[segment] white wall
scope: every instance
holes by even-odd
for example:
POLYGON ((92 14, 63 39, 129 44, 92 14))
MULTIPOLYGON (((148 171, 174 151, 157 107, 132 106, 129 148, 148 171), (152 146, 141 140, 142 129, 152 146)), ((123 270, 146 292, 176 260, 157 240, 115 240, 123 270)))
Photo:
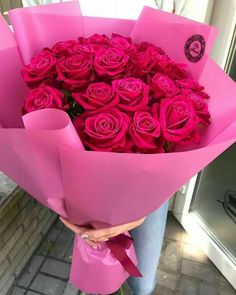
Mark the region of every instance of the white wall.
POLYGON ((215 0, 214 5, 211 21, 211 24, 219 29, 219 34, 215 45, 212 54, 213 59, 223 68, 224 68, 228 53, 232 38, 234 29, 236 24, 236 0, 229 0, 225 1, 219 0, 215 0))
MULTIPOLYGON (((143 6, 146 5, 153 7, 157 7, 155 1, 156 0, 79 0, 83 14, 85 15, 96 16, 112 17, 117 18, 133 18, 133 19, 137 18, 143 6)), ((56 0, 23 0, 23 5, 26 6, 39 5, 39 3, 44 4, 49 3, 64 2, 72 0, 62 0, 64 1, 56 0)))
MULTIPOLYGON (((211 13, 211 8, 214 0, 148 0, 79 0, 82 8, 83 13, 88 15, 95 16, 113 17, 132 18, 137 18, 143 6, 145 5, 156 8, 157 7, 169 12, 172 12, 174 7, 176 13, 198 21, 205 22, 209 22, 209 17, 211 13)), ((72 0, 23 0, 23 5, 28 6, 51 3, 71 1, 72 0)))

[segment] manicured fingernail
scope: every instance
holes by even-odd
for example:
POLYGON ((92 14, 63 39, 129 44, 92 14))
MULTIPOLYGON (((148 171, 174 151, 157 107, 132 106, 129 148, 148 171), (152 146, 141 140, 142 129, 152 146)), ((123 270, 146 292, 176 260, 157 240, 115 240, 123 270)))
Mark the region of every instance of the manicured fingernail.
POLYGON ((96 250, 98 249, 97 245, 93 245, 92 247, 96 250))
POLYGON ((86 234, 82 234, 81 237, 81 239, 86 240, 90 239, 88 238, 90 237, 86 234))

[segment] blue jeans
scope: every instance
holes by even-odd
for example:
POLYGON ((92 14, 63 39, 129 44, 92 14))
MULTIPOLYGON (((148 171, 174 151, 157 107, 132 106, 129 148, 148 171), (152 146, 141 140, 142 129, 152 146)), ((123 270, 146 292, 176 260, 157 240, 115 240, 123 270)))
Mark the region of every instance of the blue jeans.
POLYGON ((142 225, 135 229, 130 232, 132 237, 134 240, 134 244, 138 261, 138 267, 143 276, 142 278, 131 277, 128 279, 128 283, 132 290, 134 295, 151 295, 155 287, 157 281, 157 277, 156 273, 162 246, 165 229, 167 213, 168 211, 168 202, 165 202, 159 209, 152 213, 147 217, 142 225))

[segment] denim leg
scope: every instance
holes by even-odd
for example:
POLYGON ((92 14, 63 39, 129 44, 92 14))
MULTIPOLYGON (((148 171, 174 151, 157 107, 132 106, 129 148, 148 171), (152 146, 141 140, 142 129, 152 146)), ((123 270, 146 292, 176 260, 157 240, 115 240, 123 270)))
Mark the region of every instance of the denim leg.
POLYGON ((163 239, 165 228, 168 209, 168 200, 157 210, 149 215, 145 220, 143 224, 130 232, 132 237, 134 240, 134 245, 136 253, 138 260, 138 267, 143 276, 142 278, 131 277, 128 279, 128 283, 133 291, 133 295, 151 295, 154 288, 156 284, 156 272, 162 247, 163 239))

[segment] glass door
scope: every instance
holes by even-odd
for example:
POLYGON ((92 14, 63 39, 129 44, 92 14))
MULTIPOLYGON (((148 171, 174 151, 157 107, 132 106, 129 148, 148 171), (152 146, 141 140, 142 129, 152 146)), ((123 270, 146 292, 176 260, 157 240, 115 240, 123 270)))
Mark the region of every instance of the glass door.
MULTIPOLYGON (((236 143, 235 143, 200 173, 194 177, 177 192, 174 203, 173 213, 196 243, 206 254, 236 290, 236 143)), ((221 35, 221 42, 216 47, 215 58, 218 63, 229 75, 236 82, 236 12, 232 5, 232 13, 228 19, 227 28, 223 30, 225 34, 221 35), (226 45, 222 38, 227 38, 231 46, 226 45), (233 29, 228 30, 229 27, 233 29)), ((221 25, 225 23, 225 15, 222 11, 223 6, 223 2, 215 2, 221 5, 219 10, 213 6, 213 16, 214 24, 218 24, 221 30, 221 25)), ((230 3, 236 5, 236 1, 230 0, 230 3)))
MULTIPOLYGON (((194 192, 190 207, 191 214, 195 214, 202 222, 204 229, 229 257, 236 266, 236 144, 234 144, 198 175, 194 192)), ((234 81, 236 81, 236 29, 235 27, 228 57, 225 66, 225 70, 234 81)))
POLYGON ((190 207, 190 213, 195 215, 201 222, 201 226, 229 258, 236 266, 236 144, 234 144, 199 174, 197 180, 190 207))
POLYGON ((225 70, 234 81, 236 81, 236 27, 235 25, 233 36, 231 43, 230 49, 228 57, 226 61, 225 70))

